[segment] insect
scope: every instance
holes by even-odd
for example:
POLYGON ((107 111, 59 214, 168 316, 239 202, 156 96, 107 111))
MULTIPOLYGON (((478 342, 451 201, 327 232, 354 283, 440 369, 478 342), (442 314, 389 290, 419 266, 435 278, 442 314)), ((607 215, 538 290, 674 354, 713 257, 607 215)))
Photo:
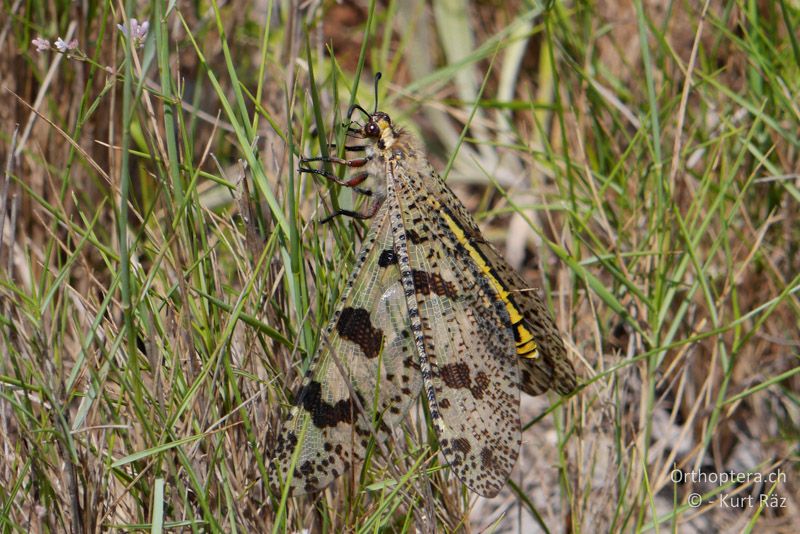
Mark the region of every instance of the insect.
POLYGON ((377 108, 377 98, 372 114, 356 104, 348 111, 348 120, 356 110, 365 115, 365 124, 350 122, 348 135, 362 142, 346 149, 364 155, 356 159, 304 158, 299 171, 319 174, 371 197, 371 207, 364 213, 341 211, 336 214, 373 219, 340 301, 306 373, 290 415, 278 437, 274 460, 270 467, 270 483, 275 489, 288 482, 293 496, 320 490, 364 458, 370 439, 385 441, 423 391, 441 451, 453 472, 470 490, 490 498, 500 491, 515 464, 520 445, 519 391, 537 396, 551 388, 565 396, 576 388, 575 374, 558 331, 539 294, 531 290, 484 237, 467 210, 435 172, 415 140, 377 108), (308 164, 325 161, 360 169, 346 181, 308 164))

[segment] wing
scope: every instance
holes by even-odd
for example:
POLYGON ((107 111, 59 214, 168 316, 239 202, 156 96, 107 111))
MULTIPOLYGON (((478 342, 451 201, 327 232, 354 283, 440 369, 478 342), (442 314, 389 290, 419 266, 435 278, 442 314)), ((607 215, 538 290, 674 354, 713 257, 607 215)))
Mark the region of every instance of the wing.
POLYGON ((384 204, 375 216, 337 310, 325 332, 295 400, 295 405, 279 436, 270 470, 270 485, 276 489, 290 480, 292 495, 298 495, 323 489, 355 462, 363 459, 366 446, 372 435, 381 440, 398 424, 419 393, 421 381, 409 330, 405 300, 388 220, 388 205, 384 204), (290 478, 290 469, 296 450, 298 456, 290 478))
POLYGON ((432 197, 440 200, 440 223, 451 240, 469 242, 475 253, 470 256, 484 273, 498 282, 501 286, 498 290, 505 302, 513 323, 517 352, 520 358, 520 386, 523 391, 534 396, 553 389, 563 396, 571 393, 576 387, 576 375, 571 362, 567 359, 565 347, 561 336, 538 291, 532 290, 491 244, 486 241, 469 213, 445 183, 431 169, 432 179, 425 182, 432 197))
POLYGON ((442 452, 457 477, 472 490, 487 497, 495 496, 505 483, 516 461, 520 444, 519 397, 519 378, 512 322, 502 301, 460 240, 453 238, 452 232, 442 227, 435 197, 427 193, 425 182, 432 177, 419 174, 417 165, 404 165, 403 160, 391 164, 387 174, 395 187, 386 188, 395 196, 406 239, 395 238, 395 246, 402 263, 403 253, 399 248, 405 247, 413 283, 414 300, 407 305, 411 316, 418 315, 421 325, 420 370, 442 452))
POLYGON ((560 333, 537 290, 530 289, 517 272, 510 267, 506 261, 489 242, 476 242, 479 248, 495 269, 499 277, 508 284, 508 288, 521 312, 525 326, 531 333, 537 348, 535 352, 520 356, 520 386, 523 391, 533 396, 545 393, 548 389, 552 389, 561 395, 567 395, 574 391, 577 385, 575 371, 571 362, 567 359, 565 346, 560 333))

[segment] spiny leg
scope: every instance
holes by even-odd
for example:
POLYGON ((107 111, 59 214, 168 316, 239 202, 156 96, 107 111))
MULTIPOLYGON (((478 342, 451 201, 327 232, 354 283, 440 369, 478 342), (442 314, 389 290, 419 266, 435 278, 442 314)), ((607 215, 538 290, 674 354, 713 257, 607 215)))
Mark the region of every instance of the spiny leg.
POLYGON ((347 166, 353 168, 361 167, 367 164, 370 158, 362 158, 350 160, 329 156, 330 157, 321 156, 319 157, 301 158, 300 163, 301 165, 309 162, 321 162, 338 164, 347 166))
POLYGON ((379 202, 373 202, 366 213, 360 213, 355 211, 340 209, 335 211, 335 212, 321 220, 319 223, 326 224, 336 217, 339 216, 345 216, 360 220, 364 220, 371 219, 376 214, 380 207, 381 203, 379 202))
MULTIPOLYGON (((347 152, 361 152, 366 151, 367 147, 366 145, 345 145, 343 149, 347 152)), ((327 148, 335 149, 338 145, 335 143, 329 143, 327 148)))
MULTIPOLYGON (((372 191, 357 186, 362 183, 369 177, 369 173, 365 171, 357 173, 346 180, 342 180, 334 174, 323 169, 318 169, 311 167, 306 167, 300 166, 297 171, 319 175, 340 185, 351 188, 360 194, 372 197, 372 191)), ((363 220, 372 218, 377 212, 380 206, 380 202, 373 202, 367 213, 361 213, 349 210, 339 209, 319 222, 324 224, 329 222, 334 218, 341 215, 348 216, 356 219, 363 220)), ((301 165, 308 162, 326 162, 345 165, 352 168, 362 167, 368 163, 369 158, 361 158, 353 160, 349 160, 333 157, 315 157, 311 158, 301 158, 301 165)))
POLYGON ((367 172, 361 172, 356 174, 345 180, 341 180, 334 174, 324 170, 307 167, 302 167, 298 168, 298 172, 305 172, 319 175, 324 177, 327 179, 345 187, 356 188, 370 176, 367 172))

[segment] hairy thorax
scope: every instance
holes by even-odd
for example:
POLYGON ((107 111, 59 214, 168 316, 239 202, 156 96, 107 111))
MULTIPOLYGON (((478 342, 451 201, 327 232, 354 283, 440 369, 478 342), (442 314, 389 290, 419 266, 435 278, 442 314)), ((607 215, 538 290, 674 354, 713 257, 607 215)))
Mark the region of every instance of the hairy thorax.
POLYGON ((395 168, 400 167, 421 169, 429 167, 423 151, 419 148, 416 139, 409 133, 403 129, 381 122, 381 135, 376 139, 370 140, 366 153, 368 161, 367 169, 373 182, 372 189, 377 198, 381 200, 385 197, 386 191, 385 180, 390 179, 395 175, 395 168))

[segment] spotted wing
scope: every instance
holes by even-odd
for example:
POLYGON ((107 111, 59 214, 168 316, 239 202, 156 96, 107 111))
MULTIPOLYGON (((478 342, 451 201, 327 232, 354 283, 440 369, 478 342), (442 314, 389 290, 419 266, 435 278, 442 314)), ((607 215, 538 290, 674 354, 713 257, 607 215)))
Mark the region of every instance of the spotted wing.
POLYGON ((448 217, 464 235, 456 237, 457 231, 448 233, 450 239, 463 240, 472 244, 477 254, 479 263, 483 262, 490 271, 488 274, 500 282, 506 299, 519 312, 514 324, 517 353, 520 358, 520 386, 523 391, 534 396, 553 389, 562 395, 569 395, 576 387, 576 375, 571 362, 567 359, 565 346, 560 333, 545 305, 539 292, 530 288, 516 271, 509 266, 507 262, 492 245, 483 238, 479 229, 469 213, 445 183, 434 175, 431 180, 426 181, 431 195, 441 201, 440 212, 445 229, 452 229, 452 224, 447 223, 448 217))
POLYGON ((357 461, 363 460, 365 448, 372 435, 383 442, 389 430, 397 425, 419 393, 421 381, 407 324, 407 310, 388 223, 387 208, 385 204, 375 216, 337 310, 325 332, 295 400, 295 405, 279 436, 270 472, 270 484, 275 490, 290 479, 292 495, 298 495, 323 489, 357 461), (298 448, 298 458, 290 478, 293 455, 298 448))
POLYGON ((519 378, 513 329, 505 306, 495 290, 471 258, 462 242, 447 235, 448 230, 442 227, 437 209, 438 200, 428 193, 425 181, 431 178, 418 173, 417 166, 395 162, 390 171, 406 237, 404 241, 412 276, 415 301, 408 305, 412 315, 411 307, 416 305, 421 327, 424 354, 420 366, 432 418, 444 456, 458 478, 475 492, 488 497, 496 495, 505 483, 516 461, 520 444, 519 399, 519 378))

